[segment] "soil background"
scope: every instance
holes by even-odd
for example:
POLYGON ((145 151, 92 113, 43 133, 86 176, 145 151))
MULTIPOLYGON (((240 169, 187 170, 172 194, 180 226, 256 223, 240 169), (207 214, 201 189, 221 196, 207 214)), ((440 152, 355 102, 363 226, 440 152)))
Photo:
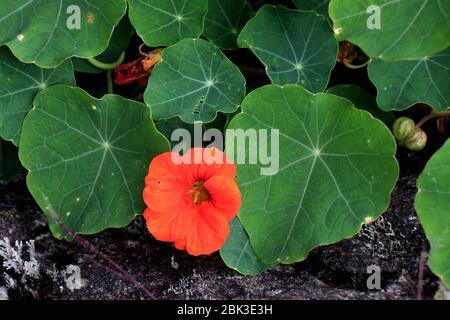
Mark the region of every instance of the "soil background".
MULTIPOLYGON (((83 237, 117 263, 159 299, 415 299, 422 251, 428 251, 428 245, 413 207, 413 199, 416 192, 415 182, 425 162, 409 153, 403 153, 399 156, 402 169, 400 178, 392 194, 390 207, 379 220, 365 226, 357 236, 326 247, 320 247, 312 251, 306 260, 292 265, 281 265, 258 276, 244 276, 226 267, 217 253, 210 256, 192 257, 173 248, 171 244, 155 241, 149 234, 141 217, 124 229, 110 229, 97 235, 83 237), (369 275, 366 268, 376 264, 381 270, 381 290, 369 290, 366 283, 369 275)), ((51 235, 44 216, 28 192, 23 178, 0 187, 0 240, 7 236, 12 242, 34 240, 37 260, 41 266, 38 278, 25 277, 0 266, 0 287, 7 287, 5 274, 16 280, 16 287, 8 290, 9 299, 149 299, 148 295, 131 282, 126 281, 110 270, 112 266, 96 254, 77 243, 57 240, 51 235), (79 266, 83 285, 81 289, 69 290, 63 274, 68 265, 79 266)), ((437 278, 425 267, 423 299, 432 299, 438 287, 437 278)))

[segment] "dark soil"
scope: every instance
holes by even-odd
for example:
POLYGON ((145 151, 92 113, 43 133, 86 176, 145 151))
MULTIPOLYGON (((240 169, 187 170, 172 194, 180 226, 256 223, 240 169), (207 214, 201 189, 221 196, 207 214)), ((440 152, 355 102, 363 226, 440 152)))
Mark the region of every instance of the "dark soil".
MULTIPOLYGON (((429 248, 413 207, 413 199, 416 191, 415 182, 424 164, 423 160, 402 155, 403 170, 399 181, 392 195, 391 205, 381 219, 367 226, 354 238, 312 251, 307 260, 290 266, 279 266, 256 277, 241 275, 225 266, 218 255, 193 257, 175 249, 169 244, 158 242, 151 238, 140 218, 124 229, 108 230, 98 235, 84 237, 120 265, 158 298, 167 299, 415 299, 416 295, 419 264, 422 251, 429 248), (368 290, 366 283, 368 277, 367 268, 372 264, 381 268, 381 290, 368 290)), ((0 239, 6 237, 13 241, 35 240, 37 259, 40 265, 40 273, 37 279, 26 277, 0 267, 0 287, 7 287, 5 273, 15 279, 17 287, 8 289, 9 299, 147 299, 147 295, 132 283, 123 280, 116 273, 109 271, 111 267, 108 263, 76 242, 69 243, 55 239, 49 231, 45 219, 29 194, 23 180, 0 187, 0 239), (69 290, 61 273, 69 265, 76 265, 80 267, 83 285, 81 289, 69 290)), ((426 269, 424 291, 424 298, 431 299, 438 287, 437 279, 426 269)))

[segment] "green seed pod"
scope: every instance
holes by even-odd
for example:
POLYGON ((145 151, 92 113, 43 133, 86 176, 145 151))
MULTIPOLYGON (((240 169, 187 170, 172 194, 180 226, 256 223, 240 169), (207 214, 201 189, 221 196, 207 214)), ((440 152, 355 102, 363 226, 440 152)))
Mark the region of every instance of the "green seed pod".
POLYGON ((425 132, 421 129, 419 128, 415 128, 411 134, 406 138, 404 143, 405 147, 412 151, 418 151, 422 150, 425 146, 427 142, 427 136, 425 132))
POLYGON ((405 139, 414 131, 415 127, 415 122, 411 119, 407 117, 400 117, 394 122, 392 132, 393 130, 394 137, 398 140, 400 146, 405 144, 405 139))

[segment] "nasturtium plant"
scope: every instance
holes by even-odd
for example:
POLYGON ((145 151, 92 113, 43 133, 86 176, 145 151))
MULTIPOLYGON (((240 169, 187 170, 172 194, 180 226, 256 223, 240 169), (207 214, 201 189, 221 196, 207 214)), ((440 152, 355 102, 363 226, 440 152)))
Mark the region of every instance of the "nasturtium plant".
POLYGON ((131 22, 140 36, 141 36, 146 45, 155 47, 172 45, 185 38, 193 38, 198 37, 202 34, 204 22, 208 8, 208 0, 128 0, 129 6, 129 14, 131 22))
POLYGON ((208 0, 208 13, 206 17, 203 35, 213 43, 219 47, 226 49, 238 49, 237 40, 238 36, 247 21, 253 16, 254 12, 247 0, 229 0, 225 1, 219 0, 208 0))
POLYGON ((10 51, 7 47, 3 46, 0 49, 0 76, 1 80, 0 93, 0 135, 3 139, 12 141, 14 144, 18 145, 22 128, 23 120, 28 111, 32 108, 33 99, 39 91, 53 84, 67 84, 71 85, 75 83, 72 65, 70 61, 66 61, 57 67, 52 69, 46 69, 40 68, 32 64, 25 64, 20 62, 10 51))
POLYGON ((141 195, 144 184, 143 179, 147 170, 148 159, 169 149, 168 142, 155 128, 151 120, 150 112, 145 105, 116 95, 108 95, 100 100, 94 99, 81 89, 59 85, 47 88, 35 97, 33 110, 28 113, 23 126, 20 148, 20 158, 25 168, 29 170, 27 185, 48 218, 51 229, 56 237, 69 237, 59 223, 63 223, 74 232, 88 234, 98 232, 108 227, 124 227, 137 215, 141 214, 144 208, 141 195), (53 207, 61 221, 55 221, 47 202, 53 207))
POLYGON ((395 119, 393 113, 384 111, 379 108, 376 101, 376 97, 365 90, 355 85, 336 85, 326 90, 327 93, 333 94, 341 97, 346 98, 352 102, 358 109, 362 109, 367 111, 371 113, 374 117, 379 119, 385 123, 389 127, 391 127, 395 119))
POLYGON ((431 253, 429 259, 429 264, 434 273, 440 276, 446 285, 450 288, 450 208, 449 204, 450 196, 450 140, 447 140, 443 147, 435 153, 426 165, 424 170, 418 180, 418 191, 415 200, 415 207, 426 235, 430 242, 431 246, 431 253))
POLYGON ((12 177, 17 174, 21 172, 23 168, 22 167, 18 158, 17 153, 18 151, 16 147, 11 143, 0 139, 0 183, 9 181, 8 180, 12 177))
POLYGON ((28 169, 26 185, 48 220, 51 231, 58 238, 69 240, 76 234, 94 234, 109 228, 124 227, 137 217, 142 215, 152 236, 194 256, 219 252, 225 264, 245 275, 257 275, 277 265, 303 261, 312 249, 351 237, 386 211, 403 162, 405 148, 421 157, 443 147, 432 156, 419 179, 415 207, 431 245, 430 268, 449 286, 449 180, 450 146, 448 141, 450 110, 450 47, 449 0, 296 0, 290 1, 240 0, 13 0, 0 2, 0 182, 6 182, 28 169), (197 150, 227 159, 226 163, 189 162, 197 150))
POLYGON ((236 172, 236 165, 230 161, 222 151, 216 148, 200 148, 194 147, 182 155, 177 152, 167 152, 159 155, 152 160, 145 181, 143 196, 146 206, 144 213, 147 227, 153 236, 160 241, 173 242, 175 247, 180 250, 185 250, 190 254, 195 256, 210 254, 219 250, 223 245, 229 235, 230 229, 229 223, 238 213, 241 203, 241 194, 235 180, 236 172))
POLYGON ((312 92, 321 92, 326 88, 331 70, 335 66, 338 46, 331 29, 325 17, 312 12, 302 12, 288 9, 282 6, 267 6, 260 9, 244 28, 239 36, 238 41, 239 46, 243 48, 249 48, 261 61, 266 67, 267 73, 273 83, 282 85, 292 83, 301 85, 312 92))
POLYGON ((245 79, 237 67, 214 45, 204 40, 198 39, 185 39, 164 50, 162 54, 162 60, 154 69, 145 94, 145 102, 150 106, 154 119, 168 119, 177 116, 186 122, 191 123, 196 121, 209 122, 215 119, 219 111, 225 113, 232 113, 239 107, 245 94, 245 79))
POLYGON ((17 58, 26 63, 33 63, 44 68, 55 67, 68 58, 73 56, 84 57, 96 56, 106 49, 114 28, 125 13, 127 5, 125 0, 59 0, 55 1, 37 0, 19 0, 15 1, 2 1, 0 5, 0 45, 6 44, 17 58))
POLYGON ((279 168, 276 174, 265 176, 260 175, 260 165, 238 164, 238 181, 243 197, 239 218, 248 234, 255 253, 265 264, 291 263, 305 259, 308 252, 316 246, 332 243, 356 234, 363 224, 375 220, 388 207, 390 194, 398 177, 398 165, 394 157, 396 149, 395 141, 386 126, 367 112, 356 109, 348 100, 329 94, 311 94, 300 86, 292 85, 283 86, 269 85, 251 92, 244 100, 241 113, 230 122, 229 129, 268 129, 279 128, 279 168))
POLYGON ((123 62, 125 56, 125 52, 128 46, 130 38, 134 30, 127 16, 124 16, 115 28, 110 40, 108 47, 103 53, 93 58, 84 59, 75 57, 71 59, 74 66, 75 71, 87 73, 100 73, 105 71, 93 65, 89 60, 95 59, 98 63, 93 62, 98 65, 111 65, 116 66, 123 62))
POLYGON ((413 60, 390 62, 375 60, 370 63, 368 67, 369 77, 377 88, 378 93, 377 100, 379 107, 384 110, 403 110, 419 102, 426 103, 438 111, 443 111, 450 106, 450 87, 447 82, 450 77, 450 48, 444 51, 418 60, 413 60))
POLYGON ((227 266, 238 271, 243 274, 252 275, 257 275, 270 268, 271 266, 262 262, 255 254, 247 234, 238 218, 234 218, 230 223, 230 235, 220 251, 221 256, 227 266))
POLYGON ((293 0, 292 2, 294 3, 298 10, 305 11, 313 10, 325 16, 328 16, 328 9, 329 1, 331 0, 293 0))
POLYGON ((329 7, 329 13, 334 23, 333 27, 338 40, 347 40, 361 47, 369 57, 390 61, 395 60, 418 60, 441 51, 450 45, 450 27, 447 16, 450 11, 450 2, 441 0, 399 0, 395 1, 389 0, 331 0, 329 7))

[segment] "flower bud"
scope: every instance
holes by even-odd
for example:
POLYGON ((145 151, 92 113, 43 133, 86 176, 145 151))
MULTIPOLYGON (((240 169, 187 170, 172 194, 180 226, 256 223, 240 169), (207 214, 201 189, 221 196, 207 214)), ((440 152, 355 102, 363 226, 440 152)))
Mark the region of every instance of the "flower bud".
POLYGON ((412 133, 415 128, 415 123, 412 119, 405 117, 400 117, 394 122, 393 127, 393 131, 394 137, 398 140, 399 144, 403 146, 405 143, 405 139, 412 133))
POLYGON ((405 147, 412 151, 418 151, 422 150, 425 146, 427 142, 427 136, 425 132, 421 129, 419 128, 415 128, 411 134, 405 139, 404 144, 405 147))

